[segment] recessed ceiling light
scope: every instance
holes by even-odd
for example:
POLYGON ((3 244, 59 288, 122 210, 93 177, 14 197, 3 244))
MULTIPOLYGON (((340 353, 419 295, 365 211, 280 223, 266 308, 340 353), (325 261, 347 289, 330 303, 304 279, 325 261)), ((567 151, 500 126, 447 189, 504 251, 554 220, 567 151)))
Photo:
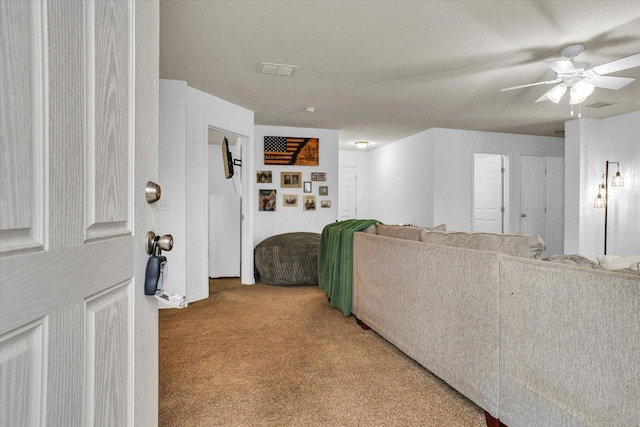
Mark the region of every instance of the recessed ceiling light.
POLYGON ((297 67, 298 66, 292 65, 279 64, 271 63, 266 63, 262 62, 260 68, 260 73, 265 74, 284 76, 291 76, 297 67))
POLYGON ((310 107, 306 107, 305 110, 307 113, 311 113, 315 112, 316 107, 312 106, 308 106, 310 107))

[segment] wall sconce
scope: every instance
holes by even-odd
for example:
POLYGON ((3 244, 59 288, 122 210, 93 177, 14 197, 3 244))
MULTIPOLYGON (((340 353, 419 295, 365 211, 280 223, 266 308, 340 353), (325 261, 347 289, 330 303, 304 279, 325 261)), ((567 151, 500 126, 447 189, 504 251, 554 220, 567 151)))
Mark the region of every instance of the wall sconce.
POLYGON ((605 208, 604 235, 604 255, 607 255, 607 239, 608 217, 608 205, 609 193, 608 186, 609 164, 617 164, 617 171, 612 180, 612 187, 619 187, 624 186, 624 182, 619 170, 619 162, 610 161, 606 161, 605 174, 603 174, 603 183, 599 185, 599 189, 598 194, 594 202, 594 208, 605 208))

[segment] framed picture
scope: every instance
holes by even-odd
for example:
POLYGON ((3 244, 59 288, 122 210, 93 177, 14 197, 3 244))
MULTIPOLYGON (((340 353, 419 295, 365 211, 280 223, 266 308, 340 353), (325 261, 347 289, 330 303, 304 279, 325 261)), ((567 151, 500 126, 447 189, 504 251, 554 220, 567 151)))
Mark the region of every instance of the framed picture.
POLYGON ((256 182, 259 183, 272 183, 272 171, 268 170, 264 170, 260 171, 256 171, 256 182))
POLYGON ((323 200, 320 202, 321 208, 331 208, 331 201, 329 200, 323 200))
POLYGON ((322 172, 312 172, 311 175, 311 180, 314 181, 326 181, 326 173, 322 172))
POLYGON ((316 209, 316 197, 312 195, 310 196, 304 196, 304 203, 303 210, 306 211, 315 211, 316 209))
POLYGON ((283 194, 283 206, 286 207, 297 207, 298 205, 298 195, 289 194, 285 194, 284 196, 283 194))
POLYGON ((300 188, 302 181, 302 176, 301 172, 281 172, 281 188, 300 188))
POLYGON ((319 195, 322 196, 328 196, 329 194, 328 190, 328 186, 319 186, 319 195))
POLYGON ((280 137, 278 136, 264 136, 264 165, 271 165, 319 166, 319 138, 280 137))
POLYGON ((311 193, 312 191, 312 182, 310 181, 305 181, 304 184, 303 192, 306 193, 311 193))
POLYGON ((271 212, 276 211, 276 189, 259 189, 259 211, 269 211, 271 212))

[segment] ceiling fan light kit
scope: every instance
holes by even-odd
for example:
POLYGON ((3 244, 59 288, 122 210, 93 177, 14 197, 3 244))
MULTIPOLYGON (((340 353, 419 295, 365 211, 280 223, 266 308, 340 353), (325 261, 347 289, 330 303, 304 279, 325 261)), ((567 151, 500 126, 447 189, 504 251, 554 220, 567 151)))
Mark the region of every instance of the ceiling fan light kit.
POLYGON ((566 84, 562 83, 562 84, 555 86, 544 95, 547 99, 557 104, 560 100, 567 90, 567 88, 566 84))
POLYGON ((632 68, 640 67, 640 53, 619 59, 591 68, 589 62, 576 62, 574 58, 584 50, 584 45, 571 45, 562 49, 561 54, 568 59, 545 61, 542 62, 556 73, 555 79, 546 81, 516 86, 502 89, 501 91, 505 91, 546 84, 557 84, 534 102, 540 102, 548 100, 558 104, 568 89, 570 94, 571 113, 573 117, 573 105, 578 105, 585 101, 594 91, 596 87, 611 90, 617 90, 622 88, 635 80, 635 78, 611 76, 604 76, 607 74, 632 68))
POLYGON ((574 105, 582 103, 588 96, 592 94, 595 89, 595 85, 581 81, 572 86, 570 93, 570 104, 574 105))

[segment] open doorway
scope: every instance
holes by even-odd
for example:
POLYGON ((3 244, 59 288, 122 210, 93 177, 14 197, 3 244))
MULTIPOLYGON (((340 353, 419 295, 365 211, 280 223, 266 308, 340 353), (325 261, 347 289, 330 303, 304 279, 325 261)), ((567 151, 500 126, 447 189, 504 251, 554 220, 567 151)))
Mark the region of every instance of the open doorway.
POLYGON ((474 188, 473 211, 473 230, 476 231, 503 234, 505 227, 505 200, 504 196, 506 160, 504 155, 500 154, 474 153, 474 188))
POLYGON ((242 203, 241 190, 241 174, 238 168, 237 160, 241 158, 242 139, 236 135, 217 129, 208 127, 208 144, 207 148, 208 162, 208 276, 212 278, 227 277, 239 277, 241 273, 241 207, 242 203), (226 159, 223 153, 222 145, 225 138, 228 142, 228 148, 232 158, 236 160, 236 165, 232 167, 233 175, 227 179, 230 169, 225 170, 226 159))

